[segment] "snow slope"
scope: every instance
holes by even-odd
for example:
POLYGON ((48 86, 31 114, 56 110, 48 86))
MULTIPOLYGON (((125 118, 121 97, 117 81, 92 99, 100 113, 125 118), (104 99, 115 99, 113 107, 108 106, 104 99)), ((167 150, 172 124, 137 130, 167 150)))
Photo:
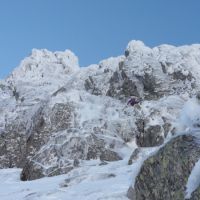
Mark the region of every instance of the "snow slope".
POLYGON ((131 165, 127 165, 129 157, 132 152, 130 148, 124 148, 122 151, 125 157, 122 161, 111 162, 107 164, 102 163, 100 160, 84 161, 81 163, 81 167, 73 170, 67 174, 53 177, 49 177, 43 178, 37 180, 22 182, 19 178, 21 169, 4 169, 0 170, 0 196, 2 200, 48 200, 52 199, 59 200, 70 200, 74 199, 79 200, 108 200, 129 200, 126 196, 127 191, 129 187, 132 182, 132 177, 135 177, 139 171, 141 165, 144 160, 156 150, 155 148, 149 149, 148 148, 143 150, 138 160, 131 165))

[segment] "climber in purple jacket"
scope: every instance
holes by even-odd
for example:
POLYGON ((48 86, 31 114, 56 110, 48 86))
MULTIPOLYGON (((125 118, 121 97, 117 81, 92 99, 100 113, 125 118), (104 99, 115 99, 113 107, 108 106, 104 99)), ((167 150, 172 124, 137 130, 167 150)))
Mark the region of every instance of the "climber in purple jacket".
POLYGON ((127 102, 127 106, 128 105, 134 106, 134 105, 139 103, 141 100, 136 97, 130 97, 132 98, 128 100, 130 101, 127 102))

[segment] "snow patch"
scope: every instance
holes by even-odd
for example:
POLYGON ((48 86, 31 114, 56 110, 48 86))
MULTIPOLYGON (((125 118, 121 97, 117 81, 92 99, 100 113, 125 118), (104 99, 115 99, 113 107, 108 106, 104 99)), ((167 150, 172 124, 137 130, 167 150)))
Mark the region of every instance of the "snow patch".
POLYGON ((180 131, 186 130, 187 128, 191 129, 195 127, 200 127, 200 102, 195 98, 191 98, 193 99, 189 99, 185 104, 180 114, 180 122, 179 120, 181 130, 180 131))
POLYGON ((192 192, 195 191, 200 184, 200 160, 196 162, 194 167, 188 179, 188 181, 186 185, 186 189, 187 187, 186 192, 185 199, 190 199, 191 197, 192 192))

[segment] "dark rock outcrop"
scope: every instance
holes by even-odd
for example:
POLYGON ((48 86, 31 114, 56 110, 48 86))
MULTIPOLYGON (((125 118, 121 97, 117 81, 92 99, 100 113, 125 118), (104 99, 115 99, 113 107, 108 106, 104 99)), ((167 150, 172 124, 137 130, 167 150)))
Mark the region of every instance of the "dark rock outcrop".
POLYGON ((26 163, 23 169, 21 176, 21 180, 31 180, 39 178, 46 176, 52 176, 67 173, 75 167, 78 167, 79 163, 79 160, 99 159, 103 161, 114 161, 123 159, 116 152, 108 148, 104 140, 98 138, 96 135, 92 134, 86 137, 74 136, 76 132, 70 129, 64 132, 58 133, 51 138, 45 146, 40 149, 33 155, 27 158, 26 163))
POLYGON ((108 149, 105 149, 105 150, 101 152, 100 159, 102 161, 113 161, 122 160, 122 158, 118 155, 119 154, 115 152, 108 149))
POLYGON ((164 140, 164 136, 162 128, 160 125, 148 125, 148 121, 144 119, 141 118, 136 121, 136 125, 137 127, 138 133, 136 137, 136 141, 138 146, 143 147, 151 147, 158 146, 162 144, 163 144, 164 140))
POLYGON ((25 124, 16 119, 16 121, 12 123, 7 123, 5 128, 4 132, 0 134, 0 168, 24 167, 23 166, 25 162, 26 152, 26 140, 27 140, 25 124))
POLYGON ((139 154, 141 150, 140 148, 136 148, 131 155, 128 162, 128 165, 131 165, 133 162, 134 161, 138 159, 139 155, 139 154))
POLYGON ((118 71, 115 71, 109 81, 110 85, 106 95, 112 97, 120 99, 123 99, 132 96, 140 96, 138 90, 136 82, 135 82, 128 77, 123 69, 118 71))
POLYGON ((176 200, 184 200, 186 186, 188 178, 195 164, 200 157, 200 147, 194 136, 184 135, 183 136, 179 136, 171 141, 162 148, 156 154, 145 161, 137 177, 135 182, 134 189, 130 188, 128 192, 128 197, 133 200, 167 200, 171 199, 176 200))
POLYGON ((97 95, 101 95, 102 93, 98 87, 95 82, 91 76, 89 76, 87 80, 86 78, 84 85, 86 90, 90 92, 92 94, 97 95))

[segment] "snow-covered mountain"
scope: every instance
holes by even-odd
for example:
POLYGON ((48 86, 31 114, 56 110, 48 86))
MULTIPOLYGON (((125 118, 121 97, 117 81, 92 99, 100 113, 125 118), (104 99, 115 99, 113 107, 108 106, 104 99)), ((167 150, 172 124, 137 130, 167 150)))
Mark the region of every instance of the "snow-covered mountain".
POLYGON ((1 199, 29 200, 44 199, 76 200, 107 199, 129 199, 140 200, 175 199, 180 200, 186 198, 194 199, 200 197, 198 191, 199 183, 191 181, 196 173, 200 156, 199 140, 200 114, 199 94, 200 88, 200 45, 183 46, 179 47, 164 45, 152 48, 147 47, 140 41, 131 41, 125 51, 125 55, 104 60, 97 64, 80 69, 78 59, 71 51, 59 52, 50 52, 46 50, 33 50, 31 55, 23 60, 19 66, 4 80, 0 80, 0 169, 1 184, 0 195, 1 199), (132 95, 143 100, 133 107, 126 103, 132 95), (174 155, 179 155, 188 160, 178 159, 174 164, 171 160, 176 160, 174 155), (159 196, 159 191, 165 190, 167 195, 159 196), (158 181, 171 183, 157 186, 158 181), (172 181, 172 177, 176 177, 177 172, 180 176, 172 181), (184 181, 176 182, 183 177, 184 181), (153 176, 156 180, 151 182, 153 176), (176 167, 177 171, 172 171, 176 167))

